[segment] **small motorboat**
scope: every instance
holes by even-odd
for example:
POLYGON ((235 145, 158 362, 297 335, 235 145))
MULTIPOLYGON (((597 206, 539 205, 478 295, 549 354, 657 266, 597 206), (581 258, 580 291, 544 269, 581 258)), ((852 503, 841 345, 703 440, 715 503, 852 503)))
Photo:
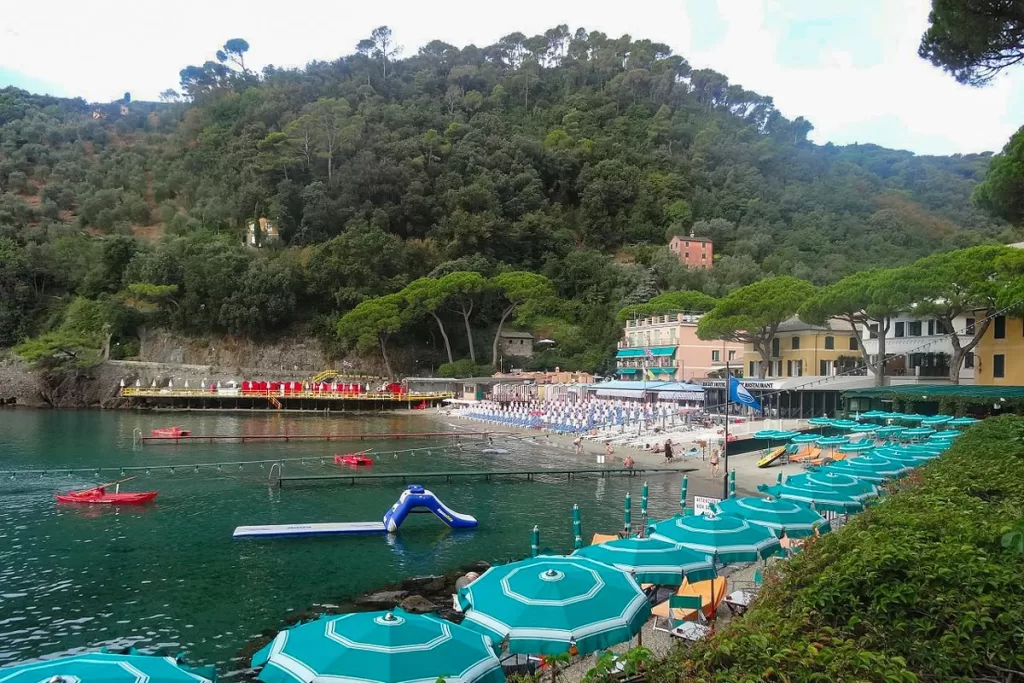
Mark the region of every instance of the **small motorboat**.
POLYGON ((169 437, 173 438, 189 436, 192 435, 190 431, 181 426, 160 428, 151 430, 151 435, 155 437, 169 437))
MULTIPOLYGON (((125 493, 121 493, 117 490, 113 493, 106 493, 106 487, 115 486, 119 489, 121 481, 103 485, 86 490, 61 494, 56 494, 57 501, 66 503, 87 504, 134 505, 145 503, 153 499, 158 495, 157 491, 125 493)), ((133 477, 123 481, 130 481, 133 477)))
POLYGON ((367 452, 344 454, 335 454, 334 460, 335 464, 346 465, 351 467, 366 466, 372 466, 373 462, 372 458, 368 457, 367 452))

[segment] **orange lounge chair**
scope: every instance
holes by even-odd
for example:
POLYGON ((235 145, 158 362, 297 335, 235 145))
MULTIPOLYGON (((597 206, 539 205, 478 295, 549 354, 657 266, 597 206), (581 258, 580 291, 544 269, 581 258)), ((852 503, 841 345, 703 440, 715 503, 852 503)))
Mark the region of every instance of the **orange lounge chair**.
POLYGON ((620 536, 609 534, 604 534, 594 533, 592 540, 591 545, 595 545, 611 541, 618 540, 620 536))
POLYGON ((820 457, 822 452, 820 448, 810 448, 802 451, 790 456, 789 461, 793 463, 803 462, 816 459, 820 457))
MULTIPOLYGON (((675 594, 681 596, 700 597, 702 606, 700 610, 705 618, 713 619, 721 602, 725 596, 728 582, 724 577, 692 583, 685 580, 675 594)), ((672 621, 692 621, 698 619, 696 609, 679 608, 672 610, 672 621)), ((652 608, 652 614, 657 618, 669 620, 669 602, 665 601, 652 608)))

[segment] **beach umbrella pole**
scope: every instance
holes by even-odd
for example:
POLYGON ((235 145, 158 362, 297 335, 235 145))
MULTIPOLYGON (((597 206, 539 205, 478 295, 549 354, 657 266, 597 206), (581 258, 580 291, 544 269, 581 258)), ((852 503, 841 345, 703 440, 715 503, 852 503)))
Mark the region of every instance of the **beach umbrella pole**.
POLYGON ((629 537, 631 530, 631 496, 629 492, 627 492, 625 497, 624 506, 624 525, 623 529, 626 537, 629 537))
POLYGON ((688 477, 684 475, 681 486, 681 491, 680 506, 682 514, 686 513, 687 506, 688 488, 688 477))
POLYGON ((539 554, 540 544, 540 535, 539 528, 536 524, 532 529, 531 538, 531 556, 536 558, 539 554))
POLYGON ((641 510, 642 524, 640 536, 644 537, 648 522, 648 513, 649 487, 647 481, 643 485, 642 489, 641 510))
POLYGON ((574 504, 572 512, 572 522, 574 537, 574 549, 579 549, 583 547, 582 538, 581 518, 578 504, 574 504))
POLYGON ((728 481, 728 498, 736 498, 736 473, 735 468, 729 472, 728 481))

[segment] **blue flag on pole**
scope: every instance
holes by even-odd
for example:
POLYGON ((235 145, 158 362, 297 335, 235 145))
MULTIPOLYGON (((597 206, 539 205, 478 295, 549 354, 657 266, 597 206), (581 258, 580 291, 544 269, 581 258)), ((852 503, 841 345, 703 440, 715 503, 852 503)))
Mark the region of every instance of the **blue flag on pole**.
POLYGON ((729 376, 729 400, 734 403, 749 407, 759 412, 764 412, 760 404, 736 377, 729 376))

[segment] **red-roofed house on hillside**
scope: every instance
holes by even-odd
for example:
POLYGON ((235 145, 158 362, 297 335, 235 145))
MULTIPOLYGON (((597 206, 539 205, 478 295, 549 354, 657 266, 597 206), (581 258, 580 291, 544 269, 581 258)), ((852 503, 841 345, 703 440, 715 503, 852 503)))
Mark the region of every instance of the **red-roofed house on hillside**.
POLYGON ((713 267, 713 242, 705 238, 697 238, 692 233, 688 236, 674 236, 669 244, 669 248, 678 258, 680 262, 688 268, 698 268, 709 269, 713 267))

